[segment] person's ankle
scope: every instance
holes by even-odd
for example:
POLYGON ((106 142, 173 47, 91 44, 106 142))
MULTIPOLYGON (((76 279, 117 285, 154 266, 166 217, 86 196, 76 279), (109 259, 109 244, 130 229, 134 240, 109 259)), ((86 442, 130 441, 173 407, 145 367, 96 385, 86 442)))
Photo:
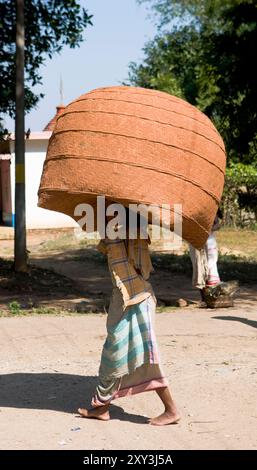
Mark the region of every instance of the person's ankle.
POLYGON ((177 412, 176 408, 173 404, 173 406, 169 406, 165 407, 165 412, 169 414, 176 414, 177 412))

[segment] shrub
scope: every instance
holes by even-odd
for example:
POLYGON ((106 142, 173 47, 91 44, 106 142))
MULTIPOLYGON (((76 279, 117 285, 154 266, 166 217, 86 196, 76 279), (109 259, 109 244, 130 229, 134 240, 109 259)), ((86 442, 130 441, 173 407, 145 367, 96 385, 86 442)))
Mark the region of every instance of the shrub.
POLYGON ((236 227, 256 227, 257 221, 257 167, 240 163, 236 164, 231 164, 226 173, 225 184, 221 206, 223 211, 224 224, 236 227))

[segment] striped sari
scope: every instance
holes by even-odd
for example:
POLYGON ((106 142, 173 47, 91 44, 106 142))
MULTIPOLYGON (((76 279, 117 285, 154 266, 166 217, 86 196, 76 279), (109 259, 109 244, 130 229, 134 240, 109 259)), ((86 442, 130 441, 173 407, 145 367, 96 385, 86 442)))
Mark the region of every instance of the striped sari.
POLYGON ((111 402, 115 398, 151 390, 167 386, 168 382, 162 373, 154 328, 154 321, 156 302, 151 286, 147 280, 152 269, 147 241, 131 241, 116 240, 108 243, 106 252, 113 282, 113 290, 107 320, 107 337, 103 347, 99 372, 99 381, 92 399, 92 407, 101 406, 111 402))

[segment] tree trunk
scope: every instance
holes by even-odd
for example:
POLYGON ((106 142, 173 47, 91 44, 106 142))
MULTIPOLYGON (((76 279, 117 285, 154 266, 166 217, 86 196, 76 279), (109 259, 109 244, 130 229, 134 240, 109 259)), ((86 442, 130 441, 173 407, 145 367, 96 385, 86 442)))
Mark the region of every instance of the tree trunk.
POLYGON ((16 104, 15 127, 15 172, 16 176, 15 187, 15 271, 22 272, 28 271, 27 262, 26 239, 25 201, 25 154, 24 125, 24 44, 25 40, 24 25, 24 0, 16 0, 16 104))

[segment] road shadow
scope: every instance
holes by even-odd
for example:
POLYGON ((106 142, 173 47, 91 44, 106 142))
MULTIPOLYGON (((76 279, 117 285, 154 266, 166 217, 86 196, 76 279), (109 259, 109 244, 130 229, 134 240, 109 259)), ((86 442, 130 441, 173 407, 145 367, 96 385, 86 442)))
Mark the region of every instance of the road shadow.
MULTIPOLYGON (((9 304, 14 301, 21 305, 21 309, 28 310, 32 308, 57 307, 81 313, 102 313, 107 311, 112 287, 111 280, 106 259, 95 247, 88 246, 84 248, 68 249, 58 252, 47 252, 42 251, 31 256, 31 270, 29 274, 15 274, 10 261, 0 259, 0 311, 2 304, 5 309, 9 309, 9 304)), ((151 282, 160 306, 175 306, 179 298, 186 299, 189 304, 200 301, 199 291, 192 288, 192 267, 190 258, 188 254, 179 255, 156 252, 151 254, 155 271, 151 276, 151 282)), ((241 288, 235 299, 244 302, 244 306, 251 306, 257 299, 256 281, 257 263, 223 256, 220 262, 221 275, 223 280, 238 279, 241 288)))
POLYGON ((230 321, 236 321, 245 324, 254 328, 257 328, 257 321, 251 320, 250 320, 246 318, 231 316, 216 316, 211 318, 216 319, 230 321))
MULTIPOLYGON (((51 373, 14 373, 0 376, 0 408, 6 407, 8 408, 42 410, 51 410, 59 412, 71 413, 77 415, 80 420, 77 410, 80 407, 90 408, 90 399, 97 383, 97 377, 93 376, 83 376, 67 374, 51 373)), ((136 414, 126 413, 121 407, 112 404, 110 410, 112 420, 113 419, 141 424, 145 424, 149 421, 145 416, 141 416, 136 414)))

